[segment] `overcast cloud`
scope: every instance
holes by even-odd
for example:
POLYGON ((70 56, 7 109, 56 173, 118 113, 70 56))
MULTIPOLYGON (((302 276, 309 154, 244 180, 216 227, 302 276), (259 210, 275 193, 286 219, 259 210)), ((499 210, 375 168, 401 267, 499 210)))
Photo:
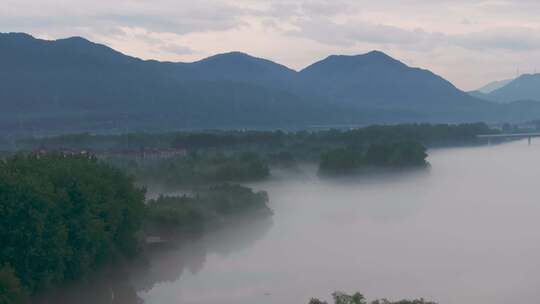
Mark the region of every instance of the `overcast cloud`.
POLYGON ((0 0, 0 32, 26 32, 40 38, 53 39, 74 36, 82 36, 94 41, 106 44, 127 54, 143 58, 176 61, 193 61, 217 53, 237 50, 273 60, 296 69, 300 69, 331 54, 357 54, 379 49, 411 65, 430 69, 451 81, 463 89, 473 89, 489 81, 513 77, 518 69, 522 72, 533 72, 540 64, 540 1, 536 0, 400 0, 355 1, 351 0, 280 0, 268 1, 246 0, 200 0, 194 1, 176 0, 39 0, 0 0))

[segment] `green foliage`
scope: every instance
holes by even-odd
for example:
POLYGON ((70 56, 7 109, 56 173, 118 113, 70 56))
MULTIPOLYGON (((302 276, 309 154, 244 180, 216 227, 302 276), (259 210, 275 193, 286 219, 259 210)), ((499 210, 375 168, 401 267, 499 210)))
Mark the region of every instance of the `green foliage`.
MULTIPOLYGON (((368 303, 364 296, 357 292, 352 295, 346 293, 340 292, 334 292, 332 295, 334 304, 366 304, 368 303)), ((369 302, 372 304, 436 304, 435 302, 427 301, 423 299, 407 300, 392 301, 385 299, 379 299, 381 300, 376 300, 369 302)), ((309 304, 328 304, 327 302, 314 298, 309 301, 309 304)))
POLYGON ((143 149, 162 149, 179 148, 198 152, 211 150, 244 151, 248 150, 268 153, 291 152, 296 159, 306 159, 327 149, 350 145, 363 146, 379 143, 389 143, 401 141, 416 141, 428 146, 440 146, 460 144, 470 144, 476 142, 476 135, 496 133, 497 131, 490 129, 485 123, 471 123, 469 124, 412 124, 390 125, 376 125, 363 128, 340 130, 336 129, 312 131, 229 131, 182 132, 154 134, 150 133, 133 133, 117 135, 101 135, 77 134, 25 140, 16 144, 28 150, 43 149, 57 150, 62 149, 89 150, 97 152, 122 150, 139 151, 143 149))
POLYGON ((361 145, 381 143, 388 143, 404 141, 416 141, 425 145, 434 146, 475 142, 477 134, 490 134, 496 132, 483 123, 470 123, 468 124, 413 124, 391 125, 375 125, 364 128, 341 132, 339 131, 333 134, 328 133, 327 136, 333 137, 339 140, 343 143, 361 145))
POLYGON ((289 168, 297 166, 297 162, 296 158, 292 152, 286 151, 279 151, 281 152, 273 153, 269 154, 268 156, 272 165, 275 166, 289 168))
POLYGON ((187 196, 165 196, 161 195, 156 199, 148 201, 148 207, 147 220, 154 224, 158 224, 163 228, 173 228, 196 229, 200 229, 204 223, 204 218, 203 213, 197 205, 197 200, 187 196))
POLYGON ((366 304, 366 302, 364 296, 358 292, 352 295, 349 295, 345 293, 341 292, 334 292, 332 295, 335 304, 366 304))
POLYGON ((211 187, 210 187, 208 191, 200 193, 198 196, 204 205, 209 205, 213 210, 217 210, 221 215, 233 214, 245 211, 262 210, 267 210, 268 195, 265 191, 255 192, 249 188, 239 185, 223 184, 211 187))
POLYGON ((350 173, 359 168, 363 160, 363 156, 361 151, 359 149, 350 147, 344 147, 331 150, 326 152, 321 155, 321 159, 319 164, 319 168, 321 173, 329 174, 350 173))
POLYGON ((67 156, 59 154, 38 155, 19 155, 0 163, 0 238, 2 242, 0 249, 0 264, 10 264, 25 287, 32 292, 42 288, 56 285, 64 281, 75 279, 89 272, 95 267, 117 253, 132 254, 137 248, 137 239, 135 235, 140 229, 144 213, 144 191, 134 188, 132 180, 118 170, 87 156, 67 156))
POLYGON ((163 228, 200 229, 206 225, 221 221, 230 216, 236 215, 248 212, 271 212, 267 206, 268 196, 266 192, 255 192, 249 188, 238 185, 222 184, 199 191, 192 196, 162 196, 148 202, 148 221, 154 226, 159 226, 163 228))
POLYGON ((135 168, 131 168, 130 172, 142 180, 147 180, 155 182, 159 182, 166 185, 190 185, 212 183, 235 182, 258 180, 263 179, 269 176, 270 172, 269 166, 266 160, 256 153, 245 152, 237 154, 227 155, 220 153, 192 153, 187 156, 175 157, 154 162, 143 163, 139 166, 135 168))
POLYGON ((373 144, 368 147, 365 157, 365 162, 367 165, 396 167, 413 166, 421 166, 426 165, 426 156, 427 158, 426 148, 418 142, 407 141, 405 142, 400 142, 388 144, 373 144))
POLYGON ((411 167, 425 166, 427 164, 426 159, 427 155, 425 147, 418 142, 406 141, 394 143, 380 143, 369 145, 367 149, 351 146, 334 149, 326 152, 321 155, 319 171, 324 174, 335 174, 352 173, 356 172, 363 167, 384 167, 388 168, 411 167))
POLYGON ((21 285, 20 281, 17 276, 14 270, 9 266, 4 266, 0 268, 0 304, 19 304, 26 303, 27 298, 24 289, 21 285))

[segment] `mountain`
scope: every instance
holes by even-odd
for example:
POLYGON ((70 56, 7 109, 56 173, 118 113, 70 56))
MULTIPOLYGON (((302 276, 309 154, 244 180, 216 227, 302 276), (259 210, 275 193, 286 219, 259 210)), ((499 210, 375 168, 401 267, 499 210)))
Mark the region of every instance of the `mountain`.
POLYGON ((467 107, 478 103, 478 101, 459 90, 449 82, 429 71, 417 68, 412 68, 397 60, 379 51, 374 51, 363 55, 351 56, 331 56, 308 67, 300 72, 304 85, 304 90, 314 95, 321 96, 333 101, 356 106, 365 106, 379 108, 396 108, 412 109, 422 112, 460 107, 467 107))
POLYGON ((241 82, 250 74, 254 74, 253 79, 263 82, 265 71, 270 79, 281 70, 288 72, 277 64, 237 54, 227 54, 192 64, 145 61, 124 55, 109 48, 80 38, 72 38, 53 41, 40 40, 24 34, 1 34, 0 39, 0 94, 0 104, 4 110, 0 115, 2 125, 10 129, 27 131, 31 129, 61 129, 70 125, 70 131, 123 128, 127 126, 144 129, 169 128, 261 126, 277 124, 306 123, 300 115, 292 113, 302 112, 306 119, 320 120, 325 117, 310 117, 314 115, 323 116, 317 107, 308 108, 302 98, 283 91, 259 86, 254 82, 241 82))
POLYGON ((533 100, 540 101, 540 74, 524 74, 509 83, 503 87, 493 91, 487 95, 489 101, 490 100, 506 103, 514 101, 523 100, 533 100))
POLYGON ((512 111, 508 111, 501 106, 472 97, 456 88, 449 82, 427 70, 411 67, 379 51, 355 56, 331 56, 298 72, 271 61, 236 52, 216 55, 193 63, 179 63, 144 60, 122 54, 106 46, 78 37, 50 41, 38 39, 26 34, 12 33, 0 34, 0 107, 0 130, 12 133, 78 132, 82 131, 117 132, 133 129, 154 131, 184 128, 271 128, 304 127, 312 125, 334 125, 409 122, 454 122, 488 120, 532 119, 540 117, 535 104, 512 105, 512 111))
POLYGON ((496 81, 491 82, 476 90, 468 92, 469 95, 476 98, 499 103, 506 103, 503 101, 501 102, 501 101, 493 98, 490 94, 491 93, 495 91, 504 87, 513 81, 515 79, 508 79, 504 80, 496 81))
POLYGON ((485 100, 487 101, 491 101, 496 102, 492 100, 490 100, 490 95, 477 90, 473 91, 469 91, 468 94, 472 97, 479 99, 485 100))
POLYGON ((504 79, 506 80, 494 81, 489 83, 478 89, 472 92, 479 92, 484 94, 488 94, 505 86, 514 80, 515 79, 504 79))
POLYGON ((278 87, 285 85, 295 77, 296 71, 290 69, 284 66, 268 60, 254 57, 244 53, 238 52, 229 52, 231 53, 220 54, 189 64, 190 71, 195 72, 191 76, 203 80, 211 80, 216 81, 225 80, 239 82, 251 83, 265 86, 278 87))

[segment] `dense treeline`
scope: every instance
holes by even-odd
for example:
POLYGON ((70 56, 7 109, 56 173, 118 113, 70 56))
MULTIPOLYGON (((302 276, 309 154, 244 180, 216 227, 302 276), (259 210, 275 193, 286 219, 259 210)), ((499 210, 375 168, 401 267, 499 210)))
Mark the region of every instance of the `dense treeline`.
POLYGON ((490 134, 496 132, 483 123, 473 123, 469 124, 459 124, 455 125, 447 124, 414 124, 392 125, 376 125, 358 129, 343 132, 333 133, 329 137, 333 137, 346 143, 380 143, 402 141, 404 140, 417 141, 425 145, 431 146, 471 142, 476 140, 476 135, 481 134, 490 134))
MULTIPOLYGON (((117 255, 131 255, 137 250, 138 242, 137 233, 141 227, 144 215, 144 191, 133 187, 133 181, 120 171, 91 157, 54 154, 42 155, 19 155, 0 162, 0 238, 2 242, 0 249, 0 289, 13 291, 2 296, 18 298, 17 288, 19 280, 22 287, 30 293, 76 279, 88 273, 95 267, 117 255)), ((15 298, 1 303, 19 303, 15 298)))
POLYGON ((321 172, 338 173, 356 171, 359 167, 370 166, 395 167, 413 165, 422 165, 425 161, 424 150, 421 146, 430 147, 478 143, 476 135, 498 132, 481 123, 456 125, 442 124, 418 124, 384 125, 345 130, 336 129, 316 131, 207 131, 154 134, 94 135, 86 134, 70 135, 26 141, 23 146, 29 149, 60 150, 64 149, 87 150, 134 175, 140 180, 149 180, 171 186, 207 183, 238 182, 263 179, 269 175, 269 166, 293 167, 300 161, 319 162, 321 172), (185 151, 189 156, 164 157, 158 155, 160 151, 169 151, 185 151), (158 156, 154 158, 145 158, 146 150, 158 156))
POLYGON ((238 185, 223 184, 196 191, 193 195, 173 196, 161 196, 148 202, 148 225, 154 228, 169 230, 171 228, 179 229, 198 230, 210 225, 227 220, 230 216, 249 213, 270 214, 271 210, 267 207, 268 197, 266 191, 256 192, 249 188, 238 185))
POLYGON ((473 144, 478 143, 476 135, 496 132, 483 123, 453 125, 445 124, 419 124, 383 125, 345 130, 336 129, 315 131, 207 131, 152 134, 137 133, 118 135, 92 135, 88 134, 70 135, 25 141, 22 146, 28 149, 59 150, 86 150, 137 177, 139 181, 145 182, 149 181, 171 186, 259 180, 269 176, 271 167, 294 167, 299 161, 318 162, 322 173, 352 173, 363 167, 388 167, 419 166, 425 164, 425 147, 473 144), (160 151, 184 151, 187 155, 178 155, 173 157, 160 155, 160 151), (146 157, 146 155, 156 155, 156 157, 146 157))
POLYGON ((422 144, 412 141, 405 141, 393 143, 384 143, 372 144, 365 149, 357 146, 350 146, 333 149, 322 154, 319 169, 322 174, 331 174, 352 173, 357 171, 362 168, 369 167, 395 168, 414 167, 422 167, 427 165, 426 158, 427 156, 426 149, 422 144))
POLYGON ((109 159, 110 162, 121 167, 141 181, 146 182, 157 183, 167 186, 190 186, 200 184, 250 181, 263 179, 269 176, 270 172, 268 161, 259 154, 252 152, 247 152, 230 154, 216 153, 193 152, 185 156, 178 156, 169 158, 153 160, 143 160, 127 162, 121 158, 117 158, 109 159))
MULTIPOLYGON (((271 215, 271 210, 267 207, 268 195, 264 192, 255 192, 249 188, 232 184, 222 184, 195 188, 190 196, 161 196, 145 204, 145 190, 134 187, 134 180, 126 175, 123 171, 93 157, 83 155, 40 154, 18 155, 0 161, 0 238, 2 242, 0 249, 0 304, 24 303, 29 295, 84 277, 100 265, 116 257, 129 256, 137 252, 145 236, 166 231, 195 230, 210 228, 233 219, 238 215, 271 215)), ((241 164, 260 161, 256 155, 244 154, 232 160, 241 164)), ((226 170, 220 178, 229 178, 237 174, 237 168, 232 171, 226 170)), ((263 175, 267 174, 268 167, 263 167, 263 175)), ((178 173, 187 169, 180 168, 178 173)))
POLYGON ((312 149, 319 151, 330 145, 365 144, 391 142, 407 140, 419 142, 427 146, 431 146, 473 143, 476 139, 476 135, 496 132, 483 123, 455 124, 413 124, 369 126, 364 128, 350 129, 336 129, 313 131, 207 131, 164 133, 134 133, 118 135, 105 135, 77 134, 37 139, 27 139, 19 142, 15 145, 21 149, 33 150, 41 148, 48 149, 64 149, 111 150, 135 150, 149 148, 182 148, 190 151, 199 150, 215 149, 224 150, 244 149, 258 150, 272 153, 283 151, 295 152, 295 156, 299 156, 312 149))
MULTIPOLYGON (((351 295, 341 292, 333 292, 332 297, 335 304, 369 304, 363 295, 357 292, 351 295)), ((385 299, 379 299, 381 300, 376 300, 369 302, 371 304, 436 304, 435 302, 427 301, 423 299, 406 300, 392 301, 385 299)), ((314 298, 309 301, 309 304, 328 304, 327 302, 314 298)))

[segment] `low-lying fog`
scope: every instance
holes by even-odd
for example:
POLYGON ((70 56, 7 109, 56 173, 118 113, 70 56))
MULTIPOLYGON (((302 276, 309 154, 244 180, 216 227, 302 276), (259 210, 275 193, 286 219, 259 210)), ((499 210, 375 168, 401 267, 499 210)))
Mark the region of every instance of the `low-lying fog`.
POLYGON ((443 149, 430 151, 430 170, 348 179, 322 180, 317 177, 314 167, 304 167, 302 172, 294 173, 274 172, 273 180, 249 185, 257 189, 269 191, 271 208, 276 212, 271 220, 239 222, 223 231, 210 233, 202 238, 183 244, 180 248, 156 254, 143 271, 135 271, 131 279, 138 296, 147 304, 162 304, 171 303, 198 304, 307 303, 310 297, 327 298, 335 290, 363 292, 369 299, 384 297, 392 299, 422 297, 446 304, 470 303, 481 304, 509 303, 519 298, 533 301, 540 296, 540 183, 540 142, 534 142, 530 147, 523 141, 488 147, 443 149))

